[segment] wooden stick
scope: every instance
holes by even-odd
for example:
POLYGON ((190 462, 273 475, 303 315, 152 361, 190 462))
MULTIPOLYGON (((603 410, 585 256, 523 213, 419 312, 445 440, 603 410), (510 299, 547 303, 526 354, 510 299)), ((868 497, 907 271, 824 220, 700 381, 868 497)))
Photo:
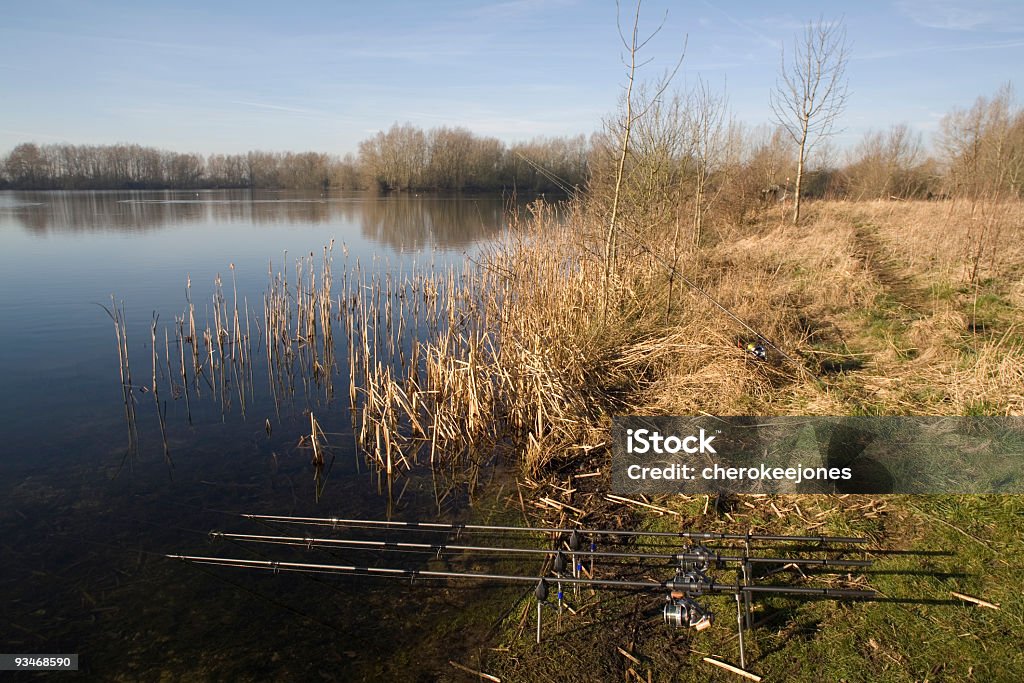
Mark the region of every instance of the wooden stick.
POLYGON ((611 494, 606 494, 605 498, 613 502, 614 502, 631 504, 651 509, 661 513, 670 514, 677 516, 681 516, 679 512, 663 507, 611 494))
POLYGON ((451 660, 449 660, 449 664, 462 671, 486 680, 492 681, 496 683, 501 683, 501 679, 495 676, 487 674, 477 670, 472 669, 468 667, 451 660))
POLYGON ((541 497, 540 501, 544 503, 548 506, 561 511, 564 509, 569 509, 582 517, 585 513, 583 510, 567 504, 556 501, 547 497, 541 497))
POLYGON ((703 657, 703 661, 704 661, 754 681, 762 681, 761 677, 757 675, 721 661, 710 657, 703 657))
POLYGON ((976 604, 980 606, 996 610, 1000 610, 1000 606, 998 603, 994 603, 978 598, 953 591, 950 591, 951 595, 965 601, 976 604))

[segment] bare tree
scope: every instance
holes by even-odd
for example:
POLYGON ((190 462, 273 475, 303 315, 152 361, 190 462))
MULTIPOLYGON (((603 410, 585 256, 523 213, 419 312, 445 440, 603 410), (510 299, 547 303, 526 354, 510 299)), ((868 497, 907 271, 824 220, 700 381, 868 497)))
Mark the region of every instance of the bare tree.
POLYGON ((1002 86, 992 98, 979 97, 969 110, 956 109, 942 119, 937 142, 949 168, 948 179, 955 194, 968 197, 974 202, 984 198, 998 198, 1008 195, 1021 196, 1024 177, 1024 111, 1013 105, 1013 87, 1008 83, 1002 86))
POLYGON ((685 48, 674 68, 661 79, 647 105, 639 108, 635 106, 633 93, 638 69, 651 61, 638 62, 638 54, 663 28, 667 19, 667 13, 655 30, 642 39, 639 34, 641 1, 637 0, 631 31, 628 38, 622 29, 621 18, 621 10, 617 1, 617 19, 619 36, 628 56, 628 60, 623 60, 627 70, 627 78, 618 157, 614 180, 610 218, 605 242, 604 267, 605 313, 607 308, 610 285, 617 258, 618 217, 619 205, 627 158, 630 154, 630 139, 635 124, 647 114, 653 104, 659 102, 681 64, 685 53, 685 48))
POLYGON ((909 198, 921 184, 915 170, 923 158, 923 149, 920 134, 915 134, 906 123, 890 127, 887 131, 869 131, 848 156, 849 160, 844 173, 848 185, 847 190, 851 198, 860 199, 909 198))
POLYGON ((693 160, 694 185, 693 242, 695 246, 700 246, 704 225, 704 219, 713 198, 709 198, 709 182, 711 175, 722 161, 727 141, 726 130, 727 101, 724 95, 713 93, 705 81, 699 79, 691 95, 691 103, 688 109, 688 130, 690 138, 690 148, 693 160))
POLYGON ((782 54, 780 78, 771 94, 771 107, 777 121, 784 127, 798 147, 798 154, 793 221, 794 225, 800 220, 801 192, 806 159, 815 142, 833 133, 833 125, 845 108, 848 93, 845 72, 849 55, 846 40, 846 32, 841 22, 826 22, 820 18, 815 22, 809 22, 802 35, 798 35, 791 62, 787 63, 785 49, 782 54))

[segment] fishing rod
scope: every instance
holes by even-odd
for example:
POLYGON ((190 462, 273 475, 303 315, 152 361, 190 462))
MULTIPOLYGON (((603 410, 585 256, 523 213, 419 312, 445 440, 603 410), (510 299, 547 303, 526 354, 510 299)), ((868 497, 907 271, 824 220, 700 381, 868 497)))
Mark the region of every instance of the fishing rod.
MULTIPOLYGON (((310 536, 285 536, 232 533, 213 531, 209 535, 213 538, 245 542, 266 543, 310 548, 317 547, 334 547, 350 549, 364 548, 385 550, 429 551, 438 555, 445 551, 554 556, 562 554, 563 550, 498 546, 481 546, 443 543, 438 544, 376 540, 322 538, 310 536)), ((653 560, 683 563, 702 564, 707 568, 732 563, 773 564, 827 567, 870 567, 874 563, 870 560, 819 558, 765 557, 745 555, 728 555, 699 546, 694 546, 681 553, 622 552, 587 550, 571 550, 572 554, 583 557, 653 560)))
MULTIPOLYGON (((563 577, 564 562, 559 552, 553 565, 557 576, 552 579, 558 587, 558 608, 560 614, 563 599, 562 584, 620 590, 667 591, 666 602, 662 610, 664 623, 676 628, 692 628, 700 632, 710 627, 714 619, 714 613, 696 599, 713 594, 730 594, 735 595, 741 666, 745 666, 744 625, 741 608, 745 598, 758 594, 794 595, 814 598, 870 600, 878 596, 875 591, 867 589, 846 589, 772 585, 752 585, 738 578, 734 583, 718 581, 707 576, 702 570, 678 568, 673 577, 665 581, 563 577)), ((377 567, 343 564, 312 563, 171 554, 167 558, 198 564, 270 571, 277 573, 286 572, 353 575, 416 579, 465 579, 494 582, 535 584, 537 643, 541 641, 543 607, 548 606, 549 587, 548 578, 517 574, 504 574, 441 570, 427 570, 391 567, 377 567)))
MULTIPOLYGON (((574 578, 565 577, 558 580, 566 584, 618 589, 665 590, 695 594, 718 593, 774 593, 800 595, 828 598, 867 599, 878 597, 874 590, 824 588, 804 586, 747 585, 717 581, 695 572, 678 574, 673 578, 662 582, 646 580, 574 578)), ((290 562, 286 561, 166 554, 167 558, 201 564, 241 568, 265 569, 276 573, 289 572, 323 573, 390 576, 414 580, 418 578, 458 578, 488 581, 537 583, 548 579, 528 575, 483 573, 334 564, 290 562)))
POLYGON ((591 536, 682 538, 700 540, 720 540, 817 543, 832 544, 860 544, 869 542, 869 538, 859 537, 800 535, 734 534, 715 532, 681 531, 675 532, 572 528, 507 526, 409 521, 348 519, 336 517, 306 517, 275 515, 241 514, 243 518, 259 521, 334 527, 343 526, 359 528, 385 528, 447 532, 491 532, 581 534, 591 536))
MULTIPOLYGON (((601 530, 559 529, 446 524, 430 522, 405 522, 370 520, 342 520, 338 518, 302 518, 279 516, 245 515, 262 522, 268 519, 300 524, 380 528, 387 530, 466 531, 525 531, 569 533, 568 540, 563 539, 571 559, 571 575, 565 575, 566 559, 564 550, 532 548, 381 540, 323 538, 310 535, 286 536, 263 534, 238 534, 212 531, 209 536, 227 540, 315 548, 373 549, 382 551, 431 552, 439 556, 446 551, 554 557, 553 567, 556 577, 558 614, 562 614, 564 599, 563 585, 571 585, 578 599, 580 584, 595 587, 630 587, 620 582, 594 579, 594 559, 599 558, 627 560, 657 560, 677 563, 676 577, 671 584, 645 583, 644 589, 671 587, 663 609, 663 619, 669 626, 702 630, 712 625, 713 613, 695 598, 706 594, 723 592, 722 586, 734 586, 715 582, 706 576, 707 571, 724 568, 727 563, 738 563, 736 581, 737 625, 741 666, 745 666, 744 628, 753 630, 753 594, 769 592, 799 594, 837 598, 866 596, 862 591, 848 592, 800 587, 757 586, 753 584, 753 565, 774 564, 799 567, 869 567, 873 561, 823 557, 765 557, 751 554, 751 541, 760 537, 753 534, 714 534, 710 532, 651 532, 677 538, 682 534, 734 538, 745 541, 745 554, 731 555, 699 545, 691 545, 682 552, 670 553, 597 551, 595 539, 601 530), (583 568, 580 558, 590 559, 589 579, 579 579, 583 568), (583 550, 582 534, 591 534, 590 550, 583 550)), ((541 606, 549 593, 542 580, 536 588, 538 641, 541 627, 541 606)), ((438 577, 510 580, 508 575, 487 575, 448 572, 438 577)), ((786 536, 785 540, 867 540, 842 537, 798 537, 786 536)), ((256 567, 249 563, 230 561, 229 566, 256 567)), ((644 532, 621 532, 630 537, 644 532)), ((396 575, 395 570, 386 569, 381 573, 396 575)), ((397 575, 408 575, 409 570, 398 570, 397 575)))
POLYGON ((871 560, 845 559, 834 555, 852 550, 841 545, 867 543, 866 537, 763 534, 696 531, 644 531, 548 527, 530 527, 415 521, 375 520, 327 517, 244 514, 240 516, 272 527, 276 524, 402 532, 420 531, 455 535, 545 534, 552 537, 555 548, 540 548, 448 542, 448 538, 435 542, 408 540, 329 538, 308 533, 293 536, 275 528, 273 533, 249 534, 210 531, 210 538, 235 542, 336 550, 426 553, 486 553, 498 556, 544 557, 546 569, 543 576, 466 571, 359 565, 349 560, 337 563, 319 563, 174 554, 166 557, 198 564, 267 571, 421 579, 455 579, 504 583, 534 583, 537 615, 537 643, 541 638, 543 607, 555 607, 548 602, 549 581, 556 587, 558 614, 565 603, 564 586, 571 587, 578 599, 580 587, 664 593, 663 621, 671 627, 701 630, 711 627, 715 614, 699 599, 716 594, 731 594, 736 601, 740 664, 746 666, 744 629, 753 630, 753 598, 757 595, 777 594, 811 598, 868 600, 877 596, 873 590, 755 583, 754 565, 775 565, 849 569, 872 566, 871 560), (618 578, 595 578, 595 559, 620 560, 619 569, 631 562, 663 562, 674 574, 666 580, 618 578), (799 551, 831 554, 826 557, 756 555, 751 551, 754 542, 792 542, 823 545, 799 551), (645 538, 687 539, 692 543, 678 552, 622 551, 622 542, 645 538), (744 548, 713 550, 699 543, 706 541, 741 541, 744 548), (723 581, 708 576, 707 572, 728 568, 735 570, 735 581, 723 581), (600 537, 622 538, 615 551, 596 549, 600 537), (590 572, 586 572, 581 561, 590 558, 590 572))

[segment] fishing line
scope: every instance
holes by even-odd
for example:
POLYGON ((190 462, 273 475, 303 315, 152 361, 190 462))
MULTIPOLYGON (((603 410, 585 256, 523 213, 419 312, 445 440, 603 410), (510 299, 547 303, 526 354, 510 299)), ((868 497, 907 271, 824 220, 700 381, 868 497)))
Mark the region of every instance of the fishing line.
POLYGON ((539 164, 530 159, 518 151, 515 151, 516 156, 523 160, 532 168, 538 172, 564 192, 570 197, 574 196, 576 192, 575 188, 570 188, 567 180, 562 178, 554 173, 549 171, 539 164))
POLYGON ((721 311, 748 331, 756 336, 785 358, 816 380, 819 380, 803 364, 787 354, 766 336, 754 328, 716 299, 709 293, 687 277, 677 268, 668 264, 645 244, 640 244, 640 248, 654 259, 674 277, 678 277, 690 288, 703 296, 721 311))
POLYGON ((671 276, 677 276, 689 287, 704 297, 725 314, 774 350, 781 356, 791 362, 797 369, 803 373, 820 389, 824 391, 832 390, 840 392, 848 402, 852 403, 859 409, 864 410, 864 404, 855 396, 848 391, 835 385, 828 384, 799 361, 787 354, 769 338, 754 328, 712 296, 712 295, 688 278, 677 268, 668 264, 645 244, 640 244, 640 248, 667 270, 671 276))
MULTIPOLYGON (((347 636, 348 634, 329 623, 286 603, 279 601, 229 578, 222 576, 214 570, 204 567, 202 563, 190 563, 196 565, 200 571, 255 597, 263 600, 269 604, 291 613, 299 618, 308 620, 327 628, 340 636, 347 636)), ((314 582, 316 577, 306 577, 314 582)))

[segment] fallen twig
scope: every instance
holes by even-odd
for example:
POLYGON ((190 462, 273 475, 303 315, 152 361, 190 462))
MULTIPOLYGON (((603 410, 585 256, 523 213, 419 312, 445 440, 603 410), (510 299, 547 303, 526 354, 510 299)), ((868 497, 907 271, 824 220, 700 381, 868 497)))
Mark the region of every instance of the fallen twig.
POLYGON ((984 607, 991 609, 997 610, 1001 609, 999 603, 994 603, 968 595, 960 593, 954 591, 950 591, 951 595, 962 600, 984 607))
POLYGON ((679 512, 663 507, 611 494, 606 494, 606 499, 612 502, 631 504, 644 507, 659 512, 666 514, 671 514, 677 516, 681 516, 679 512))
POLYGON ((496 683, 501 683, 501 679, 495 676, 478 671, 451 660, 448 661, 450 665, 462 671, 486 680, 492 681, 496 683))
POLYGON ((710 657, 703 657, 703 661, 704 661, 754 681, 761 681, 762 677, 745 670, 715 659, 710 657))

